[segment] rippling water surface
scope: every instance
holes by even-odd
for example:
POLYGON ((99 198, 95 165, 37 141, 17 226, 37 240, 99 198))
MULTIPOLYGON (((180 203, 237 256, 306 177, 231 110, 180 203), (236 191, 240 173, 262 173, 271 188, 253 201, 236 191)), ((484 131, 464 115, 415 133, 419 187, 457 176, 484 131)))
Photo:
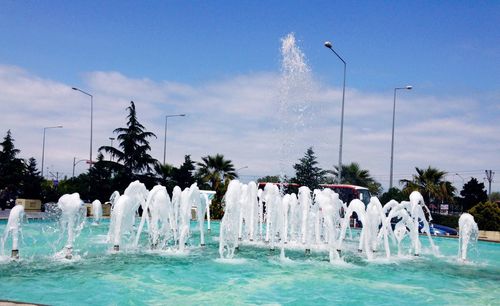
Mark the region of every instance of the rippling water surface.
MULTIPOLYGON (((233 260, 218 260, 218 222, 212 223, 212 232, 208 237, 206 247, 198 247, 198 234, 194 232, 188 252, 181 254, 171 251, 130 250, 117 254, 110 253, 110 245, 105 244, 108 222, 97 226, 86 226, 77 240, 75 247, 76 258, 72 260, 56 260, 53 256, 64 244, 58 240, 58 230, 53 222, 31 222, 23 226, 24 238, 20 248, 21 261, 10 261, 7 256, 0 258, 0 299, 22 301, 56 305, 166 305, 170 304, 187 305, 209 304, 214 305, 267 304, 316 305, 350 304, 355 305, 422 305, 435 304, 468 305, 485 305, 499 303, 500 267, 500 244, 480 242, 470 251, 470 261, 466 263, 456 262, 457 239, 435 238, 441 255, 436 257, 428 252, 426 240, 421 236, 425 251, 418 257, 409 256, 387 259, 378 258, 369 262, 356 252, 355 242, 346 245, 350 248, 343 253, 343 260, 333 264, 329 263, 327 254, 315 253, 307 257, 300 251, 288 251, 285 259, 280 259, 280 252, 256 247, 242 246, 233 260)), ((0 226, 0 234, 5 229, 4 221, 0 226)))

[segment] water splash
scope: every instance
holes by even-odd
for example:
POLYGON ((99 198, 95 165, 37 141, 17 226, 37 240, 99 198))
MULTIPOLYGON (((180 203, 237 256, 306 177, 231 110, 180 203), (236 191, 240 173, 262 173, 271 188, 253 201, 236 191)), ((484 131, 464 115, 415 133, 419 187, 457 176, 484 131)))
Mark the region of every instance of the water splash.
POLYGON ((108 234, 108 241, 112 242, 114 250, 118 251, 121 245, 130 241, 134 236, 134 227, 136 215, 136 212, 140 206, 144 206, 148 195, 148 191, 144 185, 138 181, 134 181, 126 188, 123 195, 119 196, 113 206, 108 234))
POLYGON ((438 253, 430 235, 429 225, 424 213, 427 208, 420 193, 414 191, 410 196, 410 201, 391 201, 383 207, 378 198, 372 197, 367 205, 358 199, 352 200, 348 206, 339 199, 339 195, 330 189, 312 191, 304 186, 300 187, 298 197, 294 194, 281 195, 276 184, 268 183, 261 191, 249 193, 254 183, 243 184, 236 180, 231 182, 225 197, 226 205, 225 213, 221 223, 219 242, 219 253, 221 258, 232 258, 240 245, 261 246, 274 250, 280 248, 280 257, 285 259, 285 249, 304 251, 306 255, 312 252, 328 252, 330 262, 338 261, 341 257, 350 223, 356 224, 359 220, 361 227, 357 250, 369 260, 375 260, 380 249, 387 260, 391 257, 389 238, 397 242, 398 256, 402 256, 401 241, 408 236, 411 242, 406 252, 418 256, 421 252, 420 233, 427 234, 432 251, 436 256, 438 253), (247 213, 251 211, 259 211, 265 202, 265 213, 262 215, 247 213), (252 235, 254 228, 250 224, 258 224, 260 235, 252 235), (391 221, 395 222, 394 231, 391 226, 391 221))
POLYGON ((279 107, 279 117, 280 121, 279 132, 281 139, 279 167, 280 165, 280 181, 285 182, 287 169, 290 168, 297 155, 292 153, 296 150, 295 146, 295 142, 301 133, 311 117, 310 102, 312 78, 310 69, 306 62, 306 58, 304 54, 297 45, 294 33, 291 33, 281 39, 281 57, 282 55, 279 107))
POLYGON ((94 221, 93 223, 94 225, 98 225, 99 224, 102 217, 103 212, 102 209, 102 205, 100 201, 98 200, 94 200, 92 203, 92 212, 94 221))
POLYGON ((57 254, 62 255, 67 259, 73 259, 73 249, 74 241, 83 228, 85 222, 86 210, 78 193, 71 194, 65 194, 59 198, 57 205, 61 212, 59 223, 61 230, 61 240, 66 233, 67 237, 66 243, 63 250, 57 254))
POLYGON ((200 245, 205 246, 204 229, 204 221, 209 199, 205 192, 200 192, 196 182, 189 187, 182 190, 177 186, 173 190, 172 201, 170 198, 165 187, 160 185, 155 186, 149 193, 146 201, 143 207, 143 211, 140 223, 135 236, 134 248, 144 249, 139 244, 142 233, 147 233, 149 245, 147 248, 153 251, 168 252, 175 251, 173 252, 184 253, 191 235, 190 222, 192 209, 196 209, 196 216, 198 220, 198 227, 200 234, 200 245))
POLYGON ((10 256, 14 259, 19 259, 19 237, 21 234, 21 229, 22 221, 25 215, 24 211, 24 207, 21 205, 15 205, 10 212, 7 224, 0 242, 0 255, 4 255, 5 244, 8 239, 9 235, 11 236, 12 244, 12 256, 10 256))
POLYGON ((467 257, 467 251, 470 244, 474 244, 478 240, 478 236, 479 232, 477 223, 475 222, 474 218, 471 214, 467 213, 463 213, 459 219, 459 245, 458 258, 462 261, 466 261, 467 257))

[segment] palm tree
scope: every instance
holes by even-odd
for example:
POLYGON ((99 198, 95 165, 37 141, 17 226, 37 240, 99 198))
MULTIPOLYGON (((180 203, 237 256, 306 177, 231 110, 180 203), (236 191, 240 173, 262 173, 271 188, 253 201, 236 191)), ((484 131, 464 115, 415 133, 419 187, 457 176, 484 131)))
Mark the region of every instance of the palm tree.
POLYGON ((446 202, 453 203, 453 196, 456 190, 449 181, 445 181, 444 178, 447 173, 431 167, 430 166, 426 169, 421 169, 416 167, 417 174, 413 176, 412 180, 403 179, 399 182, 404 185, 403 192, 408 195, 413 191, 419 191, 423 196, 426 203, 441 203, 446 202))
POLYGON ((129 113, 127 117, 128 118, 127 127, 117 128, 113 132, 118 134, 117 139, 119 142, 118 148, 107 146, 103 146, 99 148, 99 151, 105 151, 113 157, 113 163, 115 167, 121 170, 124 169, 126 173, 133 174, 140 174, 151 171, 157 161, 148 153, 151 149, 149 142, 147 139, 151 137, 157 137, 154 133, 145 131, 145 127, 137 120, 135 104, 131 100, 130 105, 127 109, 129 113))
POLYGON ((222 203, 222 198, 230 181, 238 177, 233 164, 230 160, 226 160, 222 154, 217 154, 214 156, 207 155, 209 156, 202 157, 202 161, 197 163, 198 168, 197 173, 197 177, 209 188, 216 191, 216 195, 213 204, 213 212, 214 218, 222 218, 223 214, 222 203))
MULTIPOLYGON (((341 184, 349 184, 367 187, 373 195, 378 195, 381 191, 381 184, 371 177, 369 170, 361 169, 360 164, 353 162, 347 165, 342 165, 342 177, 341 184)), ((336 177, 338 176, 338 166, 335 166, 333 171, 329 171, 336 177)))
POLYGON ((173 180, 173 176, 176 169, 173 165, 169 164, 165 164, 157 163, 154 166, 155 171, 156 175, 157 181, 164 186, 167 187, 167 190, 170 191, 174 188, 176 184, 173 180))

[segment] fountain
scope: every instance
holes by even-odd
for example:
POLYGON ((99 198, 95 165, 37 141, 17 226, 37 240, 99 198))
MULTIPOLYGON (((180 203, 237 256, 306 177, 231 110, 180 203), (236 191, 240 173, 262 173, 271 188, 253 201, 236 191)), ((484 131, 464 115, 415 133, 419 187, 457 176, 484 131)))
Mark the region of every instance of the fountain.
POLYGON ((94 200, 92 203, 92 213, 94 221, 93 220, 93 225, 98 225, 102 217, 103 212, 102 211, 102 205, 100 201, 98 200, 94 200))
POLYGON ((5 228, 4 233, 2 237, 1 242, 0 254, 4 255, 5 244, 10 234, 12 242, 11 253, 11 259, 19 259, 19 236, 21 233, 21 224, 23 219, 25 215, 24 211, 24 207, 21 205, 15 205, 10 212, 7 224, 5 228))
POLYGON ((220 224, 219 245, 219 254, 221 258, 226 258, 230 259, 233 258, 235 251, 238 246, 238 237, 239 229, 240 211, 241 207, 240 203, 241 183, 237 180, 232 180, 229 184, 224 198, 225 206, 225 212, 220 224))
POLYGON ((463 213, 460 217, 458 222, 459 224, 459 237, 458 244, 459 242, 458 257, 460 261, 466 261, 467 257, 467 252, 469 244, 473 244, 477 242, 479 233, 477 224, 474 219, 472 215, 468 213, 463 213))
POLYGON ((173 218, 173 211, 170 199, 165 187, 160 185, 157 185, 149 192, 143 212, 140 224, 136 235, 135 246, 138 245, 141 233, 146 220, 148 225, 149 243, 152 249, 160 248, 164 247, 169 240, 173 237, 173 232, 176 227, 176 224, 173 218))
POLYGON ((78 193, 71 194, 66 194, 60 197, 57 203, 58 208, 61 210, 60 220, 59 221, 61 232, 61 240, 66 232, 67 234, 67 240, 63 250, 55 255, 58 257, 62 255, 67 259, 73 259, 73 246, 75 239, 84 226, 86 211, 78 193))
POLYGON ((179 251, 184 251, 186 243, 188 239, 190 232, 189 226, 191 217, 191 208, 195 203, 195 207, 199 205, 198 203, 200 200, 199 190, 195 183, 189 188, 185 188, 181 193, 179 210, 178 221, 179 237, 178 235, 179 243, 178 241, 179 251))
POLYGON ((407 235, 411 242, 407 251, 418 257, 421 252, 420 234, 426 234, 433 253, 438 253, 431 236, 428 222, 424 212, 427 208, 420 193, 415 191, 410 194, 410 201, 397 202, 393 200, 382 206, 377 197, 372 197, 367 205, 358 199, 354 199, 347 205, 339 199, 339 195, 330 189, 316 189, 312 192, 305 186, 300 187, 298 197, 294 194, 281 195, 276 184, 269 183, 265 185, 264 190, 254 191, 255 183, 243 184, 236 180, 230 182, 225 198, 226 209, 221 224, 219 243, 219 253, 222 258, 232 258, 236 249, 241 245, 267 246, 273 251, 278 245, 284 258, 285 249, 301 249, 307 254, 314 252, 328 252, 331 262, 340 258, 351 222, 361 222, 357 251, 364 254, 368 260, 373 260, 378 250, 382 249, 386 259, 391 257, 390 240, 397 241, 398 255, 402 255, 402 241, 407 235), (265 230, 265 235, 254 235, 255 228, 251 224, 260 224, 265 230), (263 216, 253 212, 264 211, 261 207, 266 207, 263 216), (391 225, 392 220, 395 224, 394 230, 391 225))
POLYGON ((433 242, 430 231, 429 223, 432 219, 429 211, 424 202, 422 195, 419 192, 415 191, 410 194, 410 201, 403 201, 399 203, 396 201, 392 200, 385 205, 383 209, 383 214, 388 214, 387 219, 389 222, 395 218, 397 221, 392 233, 398 242, 398 254, 401 254, 401 242, 408 234, 411 241, 411 250, 415 256, 419 256, 421 249, 421 243, 419 239, 419 234, 422 232, 426 234, 428 238, 433 252, 437 255, 438 251, 433 242), (429 221, 425 218, 424 208, 428 213, 429 221))
POLYGON ((119 251, 121 245, 124 240, 129 239, 134 236, 134 228, 136 212, 140 206, 144 207, 148 195, 148 191, 144 185, 138 181, 134 181, 126 188, 123 195, 119 196, 113 206, 108 234, 108 241, 112 243, 114 251, 119 251))
POLYGON ((150 192, 146 201, 140 224, 136 233, 135 246, 138 246, 141 234, 143 232, 144 224, 148 224, 148 232, 151 249, 164 249, 169 245, 173 245, 177 247, 180 252, 184 251, 186 243, 190 235, 190 226, 191 208, 195 207, 197 211, 197 215, 200 233, 200 245, 205 245, 203 225, 207 205, 205 201, 206 197, 201 195, 196 183, 179 193, 180 189, 179 187, 174 188, 173 196, 173 200, 171 201, 165 187, 160 185, 155 186, 150 192))
MULTIPOLYGON (((68 292, 71 292, 71 303, 76 305, 101 304, 160 304, 173 299, 184 305, 202 301, 207 304, 284 304, 292 302, 303 305, 346 301, 357 304, 391 304, 403 300, 408 304, 421 304, 423 299, 431 304, 494 304, 498 296, 496 289, 498 285, 500 244, 478 241, 477 246, 481 253, 468 251, 466 265, 457 259, 457 241, 452 238, 432 237, 440 249, 440 257, 427 252, 431 247, 426 237, 420 235, 422 245, 420 257, 407 256, 405 252, 414 255, 410 237, 407 233, 401 245, 402 256, 398 256, 395 242, 389 231, 390 258, 386 260, 383 235, 369 235, 370 244, 376 236, 378 252, 374 250, 370 261, 365 249, 358 253, 361 228, 352 229, 352 239, 347 228, 340 255, 337 251, 344 214, 340 208, 334 193, 326 189, 301 194, 301 201, 293 194, 281 196, 282 223, 275 227, 275 248, 286 250, 286 257, 277 252, 268 252, 272 237, 266 245, 265 238, 267 219, 264 213, 262 237, 257 231, 251 241, 251 213, 243 213, 243 223, 240 242, 240 212, 237 206, 243 207, 242 198, 249 202, 249 184, 244 197, 242 183, 231 182, 225 200, 227 211, 222 222, 215 221, 212 229, 213 235, 206 238, 206 246, 202 248, 186 247, 189 252, 180 253, 172 238, 165 246, 166 252, 161 251, 165 237, 172 236, 172 231, 163 236, 162 229, 171 229, 170 223, 158 220, 158 246, 152 250, 151 245, 155 236, 150 234, 155 222, 144 221, 142 235, 136 249, 122 239, 119 256, 110 251, 103 238, 108 231, 110 220, 104 218, 97 227, 83 227, 75 241, 72 260, 54 260, 52 241, 57 240, 59 231, 52 231, 57 220, 32 220, 22 225, 23 242, 20 246, 21 261, 0 258, 0 280, 4 299, 51 305, 68 305, 68 292), (304 259, 306 246, 302 244, 302 202, 311 205, 318 205, 320 242, 316 243, 316 218, 308 217, 306 241, 311 253, 304 259), (219 259, 221 247, 224 259, 232 252, 232 260, 219 259), (312 296, 303 292, 316 292, 312 296), (143 294, 146 287, 149 294, 143 294), (389 290, 390 294, 380 293, 389 290), (261 288, 266 288, 264 295, 261 288)), ((198 222, 191 221, 189 242, 199 238, 198 222)), ((160 201, 161 187, 154 187, 146 197, 160 201)), ((364 222, 368 222, 378 208, 366 207, 364 222)), ((0 234, 4 233, 8 222, 1 220, 0 234)), ((150 202, 146 211, 154 211, 156 203, 150 202)), ((141 219, 136 216, 134 225, 138 229, 141 219)), ((167 216, 168 212, 159 212, 157 216, 167 216)), ((254 208, 258 208, 258 201, 253 198, 254 208)), ((5 248, 10 251, 10 236, 5 248)), ((258 213, 253 222, 259 223, 258 213)), ((373 206, 379 205, 371 198, 373 206)), ((370 231, 375 227, 370 222, 370 231)))
POLYGON ((312 79, 311 70, 306 61, 306 56, 297 45, 294 33, 290 33, 281 39, 281 71, 278 114, 279 118, 279 155, 280 182, 284 183, 287 169, 293 164, 294 154, 296 152, 295 143, 296 139, 303 134, 304 126, 311 122, 315 111, 310 107, 310 103, 312 91, 312 79))
MULTIPOLYGON (((84 227, 83 216, 79 212, 82 205, 77 195, 65 195, 59 199, 57 212, 62 233, 69 233, 62 256, 74 260, 73 244, 77 242, 81 260, 61 261, 54 259, 51 241, 55 240, 52 229, 56 219, 36 220, 23 225, 22 261, 0 260, 0 277, 3 298, 50 305, 163 304, 167 301, 175 301, 180 304, 292 304, 396 304, 402 301, 406 304, 453 304, 482 305, 494 304, 498 300, 499 244, 480 242, 481 258, 467 253, 469 244, 477 239, 477 226, 466 213, 460 219, 459 259, 457 264, 456 242, 448 238, 434 238, 442 253, 435 257, 437 249, 429 232, 427 209, 420 193, 413 193, 407 202, 390 201, 384 205, 374 196, 366 206, 358 200, 345 204, 333 190, 301 187, 297 193, 284 194, 276 185, 270 184, 259 190, 253 182, 245 184, 233 179, 229 184, 224 200, 225 213, 222 220, 214 223, 214 236, 204 237, 203 223, 205 212, 209 221, 209 204, 215 192, 199 190, 196 184, 182 190, 176 186, 170 197, 164 186, 156 186, 149 191, 140 181, 132 182, 121 196, 117 191, 111 196, 112 212, 110 220, 98 218, 101 226, 84 227), (189 248, 199 233, 201 248, 189 248), (198 222, 190 220, 192 208, 196 208, 198 222), (281 253, 267 252, 263 257, 262 250, 281 248, 281 253), (114 251, 101 239, 104 235, 114 251), (138 217, 139 206, 143 209, 142 217, 138 217), (468 254, 468 265, 461 264, 468 254), (359 222, 362 228, 351 228, 359 222), (425 233, 429 239, 421 239, 425 233), (301 261, 305 252, 307 259, 301 261)), ((282 102, 294 136, 293 128, 304 123, 304 116, 310 112, 302 103, 307 97, 307 73, 308 69, 292 35, 283 40, 284 61, 289 69, 283 76, 282 102)), ((0 221, 2 233, 2 250, 9 235, 17 241, 20 233, 21 208, 11 211, 8 222, 0 221)), ((282 149, 287 152, 294 143, 290 137, 282 149)))
POLYGON ((120 196, 120 193, 118 191, 114 191, 111 195, 109 199, 109 200, 111 204, 111 210, 113 210, 115 204, 120 196))

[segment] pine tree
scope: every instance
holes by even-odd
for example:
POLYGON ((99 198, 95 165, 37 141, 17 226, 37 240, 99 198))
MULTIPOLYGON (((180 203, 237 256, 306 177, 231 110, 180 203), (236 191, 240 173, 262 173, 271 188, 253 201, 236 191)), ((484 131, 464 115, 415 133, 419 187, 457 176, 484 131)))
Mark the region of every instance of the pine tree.
POLYGON ((103 154, 99 153, 96 161, 93 166, 89 171, 89 179, 92 183, 92 192, 90 196, 89 195, 89 200, 99 199, 102 203, 103 202, 107 201, 109 197, 114 190, 112 183, 112 172, 110 168, 110 162, 105 160, 103 154))
POLYGON ((192 161, 190 155, 185 155, 185 159, 183 164, 177 169, 177 168, 174 169, 173 174, 173 179, 179 187, 184 188, 188 187, 194 183, 195 182, 195 178, 193 176, 193 171, 195 170, 194 161, 192 161))
POLYGON ((139 175, 150 172, 154 167, 157 160, 152 157, 149 153, 151 149, 148 138, 157 136, 154 133, 146 131, 144 126, 138 121, 134 102, 131 100, 130 105, 127 109, 129 113, 127 117, 128 118, 127 127, 117 128, 113 132, 118 134, 117 139, 119 141, 118 148, 107 146, 103 146, 99 148, 99 151, 104 151, 114 157, 112 162, 117 170, 124 172, 125 176, 135 175, 139 175))
POLYGON ((312 147, 309 147, 306 152, 303 158, 299 159, 299 162, 293 166, 296 172, 295 178, 293 180, 294 182, 304 186, 308 187, 312 190, 319 188, 319 184, 323 183, 325 180, 326 171, 317 166, 318 162, 317 162, 315 154, 312 147))
POLYGON ((16 156, 21 152, 14 147, 14 140, 11 134, 11 130, 8 130, 3 142, 0 143, 0 146, 2 146, 2 151, 0 151, 0 188, 7 188, 9 192, 17 194, 22 183, 22 179, 25 168, 24 161, 16 156))
POLYGON ((28 163, 24 172, 22 182, 22 189, 19 197, 25 198, 32 199, 40 199, 42 191, 41 186, 43 180, 37 168, 37 164, 35 159, 32 156, 28 161, 28 163))

